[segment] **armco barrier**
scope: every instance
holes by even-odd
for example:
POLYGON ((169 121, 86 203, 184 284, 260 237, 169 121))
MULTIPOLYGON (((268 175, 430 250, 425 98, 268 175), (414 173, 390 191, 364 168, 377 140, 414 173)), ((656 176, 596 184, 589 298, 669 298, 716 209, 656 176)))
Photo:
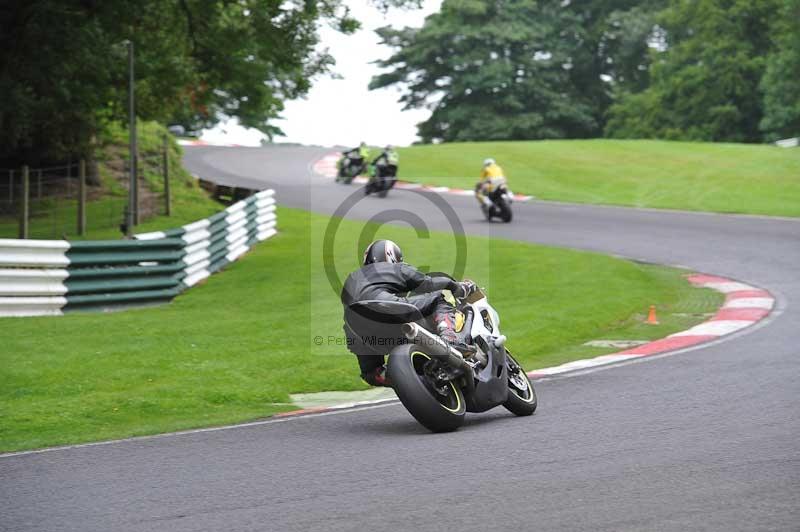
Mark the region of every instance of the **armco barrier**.
POLYGON ((70 310, 101 310, 167 301, 238 258, 255 243, 269 238, 276 233, 274 190, 265 190, 257 193, 208 218, 168 231, 139 234, 132 240, 81 241, 56 241, 0 239, 0 316, 58 315, 70 310))

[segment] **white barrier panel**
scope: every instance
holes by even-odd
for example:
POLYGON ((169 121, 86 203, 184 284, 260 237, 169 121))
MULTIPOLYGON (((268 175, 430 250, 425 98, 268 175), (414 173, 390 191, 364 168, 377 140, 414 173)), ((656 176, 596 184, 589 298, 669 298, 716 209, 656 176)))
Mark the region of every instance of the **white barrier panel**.
POLYGON ((62 314, 61 308, 66 304, 66 298, 59 296, 54 296, 50 297, 0 297, 0 316, 11 317, 58 315, 62 314))
POLYGON ((68 275, 66 270, 62 269, 0 269, 0 296, 31 296, 54 295, 62 295, 66 293, 67 289, 63 282, 68 275))
POLYGON ((0 266, 19 267, 66 267, 69 263, 66 253, 70 247, 69 242, 61 240, 32 240, 0 239, 0 266))

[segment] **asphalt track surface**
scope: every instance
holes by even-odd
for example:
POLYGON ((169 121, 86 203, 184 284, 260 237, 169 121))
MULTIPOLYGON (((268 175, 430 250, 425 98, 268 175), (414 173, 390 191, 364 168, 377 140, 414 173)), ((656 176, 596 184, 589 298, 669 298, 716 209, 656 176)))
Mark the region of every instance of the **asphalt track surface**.
MULTIPOLYGON (((800 266, 800 221, 533 202, 515 205, 514 224, 486 224, 471 197, 443 196, 458 213, 466 232, 600 251, 663 264, 676 264, 741 280, 773 291, 779 306, 766 323, 719 343, 671 356, 539 382, 540 409, 532 418, 514 418, 502 409, 468 417, 464 428, 453 434, 429 435, 397 404, 210 432, 201 432, 0 458, 0 530, 236 531, 245 530, 603 530, 800 530, 800 266)), ((279 204, 331 213, 354 189, 311 175, 310 163, 326 150, 310 148, 187 148, 186 164, 195 172, 223 183, 276 188, 279 204)), ((364 220, 387 208, 414 211, 432 228, 450 229, 433 204, 411 192, 393 191, 387 199, 362 200, 348 215, 364 220)))

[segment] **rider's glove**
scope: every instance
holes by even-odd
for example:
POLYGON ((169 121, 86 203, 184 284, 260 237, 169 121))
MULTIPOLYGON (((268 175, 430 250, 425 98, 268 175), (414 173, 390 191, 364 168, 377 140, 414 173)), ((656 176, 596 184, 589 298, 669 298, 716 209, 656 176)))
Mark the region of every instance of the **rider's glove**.
POLYGON ((457 283, 458 287, 454 295, 459 299, 463 299, 467 297, 477 290, 477 285, 473 281, 469 280, 464 280, 463 282, 457 283))

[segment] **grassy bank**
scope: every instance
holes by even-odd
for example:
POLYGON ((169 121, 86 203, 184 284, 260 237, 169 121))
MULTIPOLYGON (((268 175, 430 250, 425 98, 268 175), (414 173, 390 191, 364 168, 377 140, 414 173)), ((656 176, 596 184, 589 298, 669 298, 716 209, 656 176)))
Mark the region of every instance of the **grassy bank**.
POLYGON ((470 189, 477 180, 483 159, 492 156, 505 170, 515 192, 531 194, 541 199, 574 202, 707 211, 792 216, 800 216, 800 149, 785 149, 772 146, 715 143, 603 140, 588 140, 464 143, 416 146, 400 150, 402 178, 470 189))
MULTIPOLYGON (((119 227, 123 220, 128 198, 126 163, 128 156, 128 142, 127 131, 117 124, 110 124, 100 137, 95 157, 98 163, 99 185, 86 187, 88 199, 86 212, 87 230, 82 237, 77 234, 77 185, 73 183, 71 192, 43 196, 41 200, 32 199, 29 237, 40 239, 112 239, 122 237, 119 227)), ((206 194, 182 165, 182 149, 164 127, 154 122, 139 122, 138 135, 141 175, 139 182, 142 214, 142 222, 135 230, 141 232, 173 228, 206 217, 222 208, 206 194), (171 216, 165 216, 164 185, 160 167, 164 137, 169 138, 169 165, 172 202, 171 216)), ((0 238, 16 238, 18 234, 18 220, 15 215, 0 216, 0 238)), ((35 185, 32 180, 32 195, 35 185)))
MULTIPOLYGON (((341 345, 341 307, 323 272, 321 238, 328 218, 290 209, 279 209, 279 234, 200 286, 193 288, 169 305, 110 314, 70 314, 65 316, 0 320, 0 449, 5 451, 153 433, 249 420, 294 408, 289 403, 289 393, 363 389, 354 359, 341 345), (315 336, 324 338, 318 346, 315 336)), ((677 270, 643 265, 599 255, 498 240, 468 238, 465 275, 486 286, 491 300, 498 309, 511 347, 530 369, 611 351, 581 346, 588 340, 603 338, 656 338, 702 320, 721 300, 715 292, 692 289, 677 270), (639 324, 649 304, 658 304, 662 325, 652 329, 639 324)), ((453 235, 436 234, 420 239, 409 229, 383 226, 376 234, 401 242, 411 263, 447 270, 453 267, 453 235)), ((364 223, 345 220, 338 231, 335 256, 327 257, 343 274, 357 266, 360 254, 358 242, 364 223)))

